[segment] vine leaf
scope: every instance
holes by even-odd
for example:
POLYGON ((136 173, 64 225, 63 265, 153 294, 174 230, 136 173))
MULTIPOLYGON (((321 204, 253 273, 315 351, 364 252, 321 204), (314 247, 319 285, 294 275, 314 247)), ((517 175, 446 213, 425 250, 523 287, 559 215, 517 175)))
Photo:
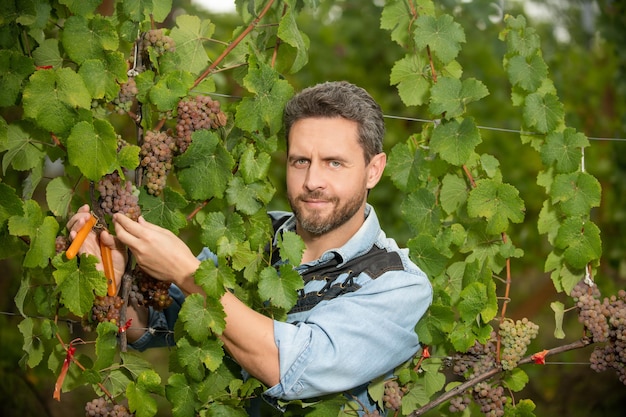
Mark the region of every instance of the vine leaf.
POLYGON ((419 106, 425 103, 429 94, 430 83, 426 76, 422 73, 428 62, 420 55, 408 55, 403 58, 395 62, 390 75, 390 85, 397 85, 398 92, 401 99, 406 106, 419 106))
POLYGON ((205 245, 210 248, 216 253, 216 243, 220 239, 236 242, 245 240, 245 231, 243 219, 237 212, 230 213, 228 218, 221 212, 208 212, 201 224, 201 242, 205 245))
POLYGON ((436 84, 434 84, 431 90, 431 95, 429 111, 434 114, 445 114, 445 118, 450 119, 461 116, 465 112, 467 103, 479 100, 488 95, 488 91, 485 85, 481 81, 471 78, 462 81, 456 78, 448 77, 441 77, 436 84))
POLYGON ((77 121, 77 108, 90 109, 92 100, 88 90, 85 85, 82 77, 69 68, 56 69, 37 71, 30 77, 29 82, 25 87, 23 97, 24 116, 35 121, 37 125, 48 131, 55 133, 62 133, 70 129, 77 121))
POLYGON ((517 85, 527 91, 532 92, 538 89, 541 85, 543 81, 548 75, 548 68, 541 56, 535 54, 529 57, 526 57, 522 55, 517 55, 511 58, 508 62, 507 72, 510 80, 513 85, 517 85))
POLYGON ((34 335, 35 322, 32 318, 26 317, 18 324, 18 328, 23 337, 24 341, 22 348, 27 354, 26 364, 32 368, 36 367, 42 360, 45 349, 41 340, 34 335))
POLYGON ((98 324, 97 331, 98 336, 96 340, 95 351, 97 358, 92 368, 92 369, 97 370, 105 369, 112 365, 117 354, 118 340, 117 338, 119 330, 118 326, 116 324, 109 322, 103 322, 98 324))
POLYGON ((240 169, 243 178, 246 183, 249 184, 259 180, 263 180, 267 176, 271 163, 271 155, 265 152, 260 152, 257 156, 257 152, 255 148, 252 144, 248 144, 239 161, 240 169))
POLYGON ((2 50, 0 53, 0 107, 9 107, 16 104, 18 98, 21 91, 23 81, 35 71, 35 67, 32 59, 14 51, 2 50))
POLYGON ((223 309, 220 303, 212 302, 205 303, 205 298, 199 294, 191 294, 186 298, 179 315, 182 321, 184 328, 194 341, 201 342, 209 338, 212 332, 218 334, 222 333, 226 325, 224 317, 225 317, 223 309))
POLYGON ((20 216, 24 215, 24 204, 16 192, 14 188, 0 181, 0 225, 3 225, 11 216, 20 216))
POLYGON ((46 187, 46 201, 50 210, 57 216, 62 217, 66 217, 67 215, 70 202, 73 195, 73 189, 68 178, 64 177, 57 177, 50 181, 46 187))
POLYGON ((554 165, 557 173, 566 173, 578 170, 581 165, 582 155, 582 149, 589 146, 589 142, 587 138, 584 134, 577 132, 572 128, 567 128, 561 132, 553 132, 548 135, 540 151, 542 162, 546 165, 554 165))
POLYGON ((111 20, 99 15, 95 15, 88 20, 81 16, 75 15, 67 18, 63 30, 61 37, 61 41, 64 49, 70 58, 77 63, 80 64, 89 59, 102 60, 106 60, 106 54, 117 49, 119 44, 118 34, 111 20))
POLYGON ((207 19, 201 20, 198 16, 182 15, 176 18, 176 26, 170 31, 170 36, 176 44, 176 48, 175 53, 179 58, 178 68, 189 72, 193 74, 198 74, 205 69, 209 61, 208 56, 204 47, 204 41, 211 38, 215 30, 215 25, 207 19))
POLYGON ((180 374, 174 374, 169 377, 165 390, 167 398, 172 402, 172 413, 174 417, 195 416, 196 392, 192 386, 188 382, 184 375, 180 374))
POLYGON ((565 339, 565 334, 563 330, 563 321, 565 309, 564 308, 564 304, 558 301, 553 301, 550 305, 555 314, 555 324, 554 337, 558 339, 565 339))
POLYGON ((562 224, 557 235, 554 243, 555 247, 564 250, 563 256, 566 263, 574 269, 579 270, 583 270, 589 262, 599 259, 601 254, 601 246, 600 231, 595 224, 589 221, 585 221, 581 218, 573 217, 569 217, 562 224))
MULTIPOLYGON (((382 12, 380 28, 391 31, 391 39, 395 42, 404 47, 409 46, 409 36, 410 32, 406 30, 411 24, 411 12, 406 1, 402 0, 392 0, 386 2, 382 12)), ((433 1, 418 1, 416 6, 418 15, 434 15, 435 11, 433 1)))
POLYGON ((442 185, 440 195, 439 197, 441 206, 446 213, 451 214, 455 212, 460 206, 466 202, 469 192, 468 187, 464 179, 452 174, 447 174, 442 180, 442 185))
POLYGON ((419 336, 419 340, 423 343, 429 345, 439 345, 448 341, 448 335, 454 327, 456 319, 455 313, 449 305, 445 305, 434 302, 429 308, 422 319, 417 323, 416 330, 419 336))
POLYGON ((288 7, 284 15, 280 20, 278 30, 278 37, 284 42, 293 47, 296 51, 296 56, 294 61, 290 70, 291 73, 295 73, 305 66, 308 61, 309 38, 304 33, 298 30, 296 21, 296 17, 293 11, 292 7, 288 7))
POLYGON ((461 44, 466 41, 464 32, 462 28, 458 23, 454 21, 452 16, 447 14, 437 17, 426 15, 420 15, 416 21, 416 28, 414 32, 414 40, 418 48, 423 48, 430 46, 431 52, 439 58, 444 65, 455 59, 461 49, 461 44))
POLYGON ((264 63, 255 63, 251 56, 249 71, 243 82, 248 91, 255 94, 251 97, 244 97, 237 107, 237 114, 235 118, 236 125, 245 131, 249 132, 262 131, 266 125, 271 135, 276 134, 282 126, 282 117, 283 109, 287 101, 293 94, 293 88, 286 80, 280 79, 276 71, 264 63))
POLYGON ((41 66, 62 67, 63 63, 63 58, 60 53, 59 48, 59 43, 58 39, 44 39, 39 45, 33 52, 33 56, 36 65, 41 66))
POLYGON ((126 390, 126 396, 128 400, 130 410, 135 413, 135 417, 151 417, 156 415, 158 408, 155 398, 150 394, 154 393, 163 395, 163 389, 160 384, 161 379, 158 373, 153 370, 148 370, 141 373, 136 380, 129 383, 126 390))
POLYGON ((220 344, 217 340, 207 339, 203 340, 199 345, 191 344, 188 339, 183 337, 176 342, 177 350, 176 355, 179 362, 185 369, 188 375, 197 381, 201 381, 204 377, 205 371, 197 364, 203 364, 208 370, 213 371, 219 367, 222 362, 224 352, 220 344))
POLYGON ((7 150, 2 159, 2 171, 4 175, 11 165, 15 170, 22 171, 32 170, 43 162, 46 155, 44 146, 45 140, 45 134, 31 125, 30 127, 24 123, 16 123, 8 126, 6 136, 0 140, 0 151, 7 150))
POLYGON ((303 287, 303 282, 299 273, 295 270, 291 264, 284 264, 279 267, 280 273, 273 267, 266 267, 260 273, 259 288, 258 286, 259 294, 262 298, 270 301, 273 305, 287 310, 295 304, 297 299, 297 291, 303 287))
POLYGON ((214 132, 207 130, 200 130, 192 133, 192 142, 183 155, 175 158, 174 162, 179 169, 178 176, 179 182, 189 198, 196 200, 205 200, 215 197, 222 198, 229 181, 232 176, 231 171, 234 166, 234 161, 230 153, 220 142, 218 137, 214 132))
POLYGON ((265 205, 270 202, 276 190, 269 181, 262 182, 258 181, 250 184, 245 183, 241 176, 234 176, 229 183, 226 192, 227 200, 229 204, 234 205, 236 209, 247 215, 252 215, 261 209, 265 205))
POLYGON ((468 215, 475 217, 484 217, 487 221, 486 231, 490 234, 499 234, 506 231, 510 221, 517 223, 521 223, 524 218, 524 202, 519 196, 519 192, 514 186, 490 179, 485 179, 477 182, 476 188, 471 191, 468 200, 468 215))
POLYGON ((117 135, 112 125, 107 120, 99 119, 95 119, 92 124, 86 121, 80 122, 73 127, 67 140, 68 156, 70 163, 79 168, 85 177, 93 181, 97 181, 106 174, 114 171, 117 167, 117 135))
POLYGON ((564 113, 563 106, 558 97, 553 94, 548 94, 534 93, 527 96, 524 106, 523 115, 525 123, 532 128, 536 129, 540 133, 546 133, 555 130, 564 117, 564 113))
POLYGON ((439 153, 440 157, 447 162, 453 165, 460 166, 466 164, 474 152, 475 147, 482 141, 479 131, 472 118, 465 118, 460 123, 456 119, 442 124, 434 129, 430 144, 433 151, 439 153))
POLYGON ((507 48, 510 53, 518 54, 527 57, 537 53, 540 48, 540 37, 533 28, 526 27, 526 20, 524 16, 520 15, 516 17, 509 15, 505 17, 505 21, 509 30, 506 33, 507 48))
POLYGON ((188 202, 181 194, 170 188, 166 187, 163 191, 163 199, 150 195, 144 192, 140 193, 139 199, 139 203, 142 209, 142 216, 150 222, 158 225, 171 231, 176 234, 181 229, 187 225, 187 221, 181 209, 187 206, 188 202))
POLYGON ((59 254, 53 258, 52 265, 57 269, 52 273, 58 288, 55 290, 60 293, 61 302, 74 314, 78 316, 82 316, 90 312, 93 305, 94 295, 106 295, 106 280, 101 271, 96 270, 95 265, 100 261, 95 256, 87 255, 80 255, 80 261, 77 266, 77 259, 65 262, 62 258, 63 255, 59 254))
POLYGON ((448 259, 437 247, 433 236, 426 234, 421 234, 416 237, 409 240, 407 243, 408 248, 410 249, 411 257, 428 276, 437 276, 445 271, 448 259))
POLYGON ((150 101, 156 106, 158 110, 165 112, 176 108, 181 98, 186 96, 194 82, 194 77, 190 72, 177 70, 171 71, 159 78, 149 92, 150 101))
POLYGON ((437 203, 435 195, 430 191, 426 189, 420 189, 408 195, 401 205, 401 210, 403 217, 412 229, 417 233, 436 235, 439 228, 442 215, 440 206, 437 203))
POLYGON ((120 89, 119 83, 127 82, 127 65, 124 56, 121 52, 108 52, 103 59, 89 59, 82 64, 78 72, 83 79, 87 88, 94 99, 100 99, 105 98, 109 100, 115 99, 120 89))
POLYGON ((39 204, 33 200, 25 200, 23 208, 23 215, 15 215, 10 218, 8 223, 10 234, 16 236, 28 236, 30 240, 29 248, 23 261, 23 266, 30 268, 34 268, 38 267, 43 268, 47 266, 50 258, 54 257, 55 253, 55 238, 59 229, 59 225, 55 218, 50 216, 44 216, 39 204))
POLYGON ((522 390, 529 382, 529 378, 527 374, 522 369, 518 368, 514 368, 505 374, 504 382, 506 386, 514 392, 518 392, 522 390))
POLYGON ((601 186, 598 180, 593 176, 585 172, 578 172, 570 174, 560 174, 556 176, 550 192, 550 196, 553 204, 558 205, 566 216, 580 217, 587 216, 592 208, 600 206, 601 200, 601 186))
POLYGON ((301 237, 294 232, 289 231, 285 231, 278 237, 278 247, 280 251, 281 258, 287 261, 292 265, 300 265, 302 256, 305 249, 305 245, 301 237))

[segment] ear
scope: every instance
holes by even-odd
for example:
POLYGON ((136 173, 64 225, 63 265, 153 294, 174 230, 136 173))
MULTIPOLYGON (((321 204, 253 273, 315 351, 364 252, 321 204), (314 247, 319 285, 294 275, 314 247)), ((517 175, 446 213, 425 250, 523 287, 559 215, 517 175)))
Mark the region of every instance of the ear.
POLYGON ((382 152, 373 157, 370 161, 366 168, 367 170, 367 179, 366 188, 371 189, 377 184, 382 176, 384 169, 386 165, 386 154, 382 152))

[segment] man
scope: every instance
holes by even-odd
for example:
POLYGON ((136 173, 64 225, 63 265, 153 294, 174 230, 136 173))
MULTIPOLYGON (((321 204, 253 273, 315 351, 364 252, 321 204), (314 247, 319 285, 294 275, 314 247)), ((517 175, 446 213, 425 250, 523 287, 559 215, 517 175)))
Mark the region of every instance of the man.
MULTIPOLYGON (((275 321, 251 309, 227 291, 221 300, 226 316, 226 326, 221 338, 228 353, 246 371, 270 387, 263 396, 276 400, 304 399, 332 393, 348 392, 370 407, 372 403, 367 398, 367 383, 378 376, 390 375, 394 368, 412 357, 420 347, 414 328, 432 301, 432 289, 426 276, 408 257, 408 250, 399 248, 381 229, 374 209, 367 204, 367 194, 381 179, 387 158, 382 149, 384 122, 380 107, 365 90, 346 82, 328 82, 303 90, 288 102, 284 115, 287 150, 287 194, 293 213, 279 212, 269 213, 279 233, 285 230, 295 231, 306 244, 299 270, 305 285, 297 304, 289 314, 286 322, 275 321)), ((129 341, 139 350, 164 343, 144 328, 171 329, 185 294, 202 293, 192 277, 201 261, 213 255, 206 248, 198 258, 175 234, 141 219, 137 223, 118 213, 113 217, 116 239, 106 232, 101 233, 102 241, 112 248, 127 246, 143 269, 155 278, 172 282, 174 306, 164 313, 135 309, 133 325, 128 332, 129 341)), ((88 216, 89 206, 83 206, 67 226, 76 232, 88 216)), ((114 251, 119 276, 124 265, 122 251, 114 251)), ((82 249, 98 255, 98 250, 92 239, 82 249)))

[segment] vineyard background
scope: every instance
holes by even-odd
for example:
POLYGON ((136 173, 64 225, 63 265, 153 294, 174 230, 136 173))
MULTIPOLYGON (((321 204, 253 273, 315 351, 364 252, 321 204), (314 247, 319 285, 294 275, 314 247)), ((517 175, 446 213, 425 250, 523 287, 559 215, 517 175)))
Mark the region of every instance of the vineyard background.
MULTIPOLYGON (((626 287, 626 119, 626 52, 620 46, 626 41, 626 10, 624 1, 547 2, 543 16, 529 16, 529 23, 541 36, 543 53, 566 113, 567 124, 590 136, 591 145, 585 152, 585 168, 601 182, 603 191, 601 206, 593 210, 593 219, 602 231, 603 257, 596 279, 604 294, 626 287)), ((467 41, 459 58, 466 77, 474 77, 482 81, 490 91, 490 98, 472 105, 472 115, 480 126, 483 140, 480 150, 498 157, 505 181, 517 187, 526 205, 526 223, 513 225, 509 233, 525 251, 525 257, 512 265, 515 280, 508 311, 512 318, 528 317, 540 325, 540 336, 531 345, 530 352, 552 347, 554 318, 549 302, 565 298, 557 293, 542 266, 547 252, 545 238, 535 231, 536 220, 544 198, 534 176, 541 163, 537 153, 519 141, 519 110, 510 106, 510 88, 501 63, 504 46, 498 40, 503 14, 524 14, 523 2, 478 0, 469 2, 448 0, 437 2, 442 10, 455 16, 466 32, 467 41)), ((298 26, 310 37, 309 62, 300 72, 286 77, 296 90, 320 81, 345 79, 365 87, 383 107, 388 129, 386 151, 429 122, 419 107, 406 108, 389 82, 390 67, 404 54, 389 38, 389 33, 379 28, 381 8, 375 1, 346 0, 322 2, 314 13, 305 11, 298 17, 298 26)), ((19 286, 20 264, 10 258, 1 260, 0 303, 0 341, 3 354, 0 360, 0 391, 3 415, 80 416, 86 398, 92 398, 91 389, 77 390, 65 395, 61 403, 51 400, 55 380, 46 369, 25 370, 17 365, 23 354, 13 299, 19 286)), ((537 405, 536 416, 619 416, 626 399, 626 390, 612 372, 597 374, 588 368, 589 350, 570 351, 550 359, 545 366, 526 366, 531 381, 524 391, 517 394, 521 398, 532 398, 537 405)), ((372 193, 370 200, 380 213, 387 213, 381 219, 384 230, 404 244, 410 237, 400 215, 400 196, 388 177, 372 193)), ((187 1, 174 1, 174 10, 185 9, 188 14, 210 17, 216 28, 213 39, 230 39, 234 28, 241 24, 239 15, 212 15, 194 7, 187 1)), ((238 86, 229 71, 214 76, 222 100, 233 103, 239 101, 238 86)), ((285 209, 288 205, 282 197, 282 154, 276 153, 271 174, 278 191, 268 208, 285 209)), ((565 324, 568 338, 577 339, 580 327, 572 314, 565 324)), ((152 351, 145 355, 168 371, 163 351, 152 351)), ((191 230, 183 230, 195 251, 201 247, 191 230)), ((20 177, 4 177, 3 182, 22 181, 20 177)), ((2 116, 8 119, 11 109, 2 109, 2 116)), ((34 195, 35 199, 45 201, 44 195, 34 195)), ((159 415, 169 415, 165 406, 159 415)), ((128 133, 133 134, 134 126, 128 125, 128 133)), ((163 24, 172 27, 171 20, 163 24)))

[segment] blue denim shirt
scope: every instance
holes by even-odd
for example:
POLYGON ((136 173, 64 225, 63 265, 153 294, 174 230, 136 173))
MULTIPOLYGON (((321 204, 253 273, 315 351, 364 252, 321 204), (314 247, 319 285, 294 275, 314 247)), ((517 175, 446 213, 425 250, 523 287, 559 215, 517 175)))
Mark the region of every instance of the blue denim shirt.
MULTIPOLYGON (((357 233, 342 247, 327 251, 318 260, 298 266, 297 270, 302 273, 310 268, 339 256, 342 263, 368 252, 374 245, 399 254, 405 270, 389 270, 374 280, 364 272, 353 279, 361 288, 330 300, 324 300, 308 311, 289 313, 286 322, 274 321, 274 336, 279 352, 280 382, 263 393, 266 398, 277 400, 305 399, 333 393, 349 392, 367 406, 373 406, 367 395, 367 383, 380 376, 391 375, 394 369, 412 357, 419 349, 419 342, 414 328, 432 301, 432 288, 426 276, 409 258, 407 249, 400 249, 393 239, 387 238, 372 207, 368 205, 366 209, 366 220, 357 233)), ((172 329, 184 297, 178 288, 172 286, 173 305, 164 312, 150 311, 149 331, 132 345, 136 349, 172 344, 173 340, 166 341, 167 329, 172 329)), ((285 212, 270 212, 271 217, 290 216, 277 231, 295 230, 295 216, 285 212)), ((312 279, 304 287, 304 294, 319 290, 327 283, 312 279)), ((198 259, 216 258, 206 247, 198 259)), ((334 281, 342 281, 348 274, 341 274, 334 281)))

